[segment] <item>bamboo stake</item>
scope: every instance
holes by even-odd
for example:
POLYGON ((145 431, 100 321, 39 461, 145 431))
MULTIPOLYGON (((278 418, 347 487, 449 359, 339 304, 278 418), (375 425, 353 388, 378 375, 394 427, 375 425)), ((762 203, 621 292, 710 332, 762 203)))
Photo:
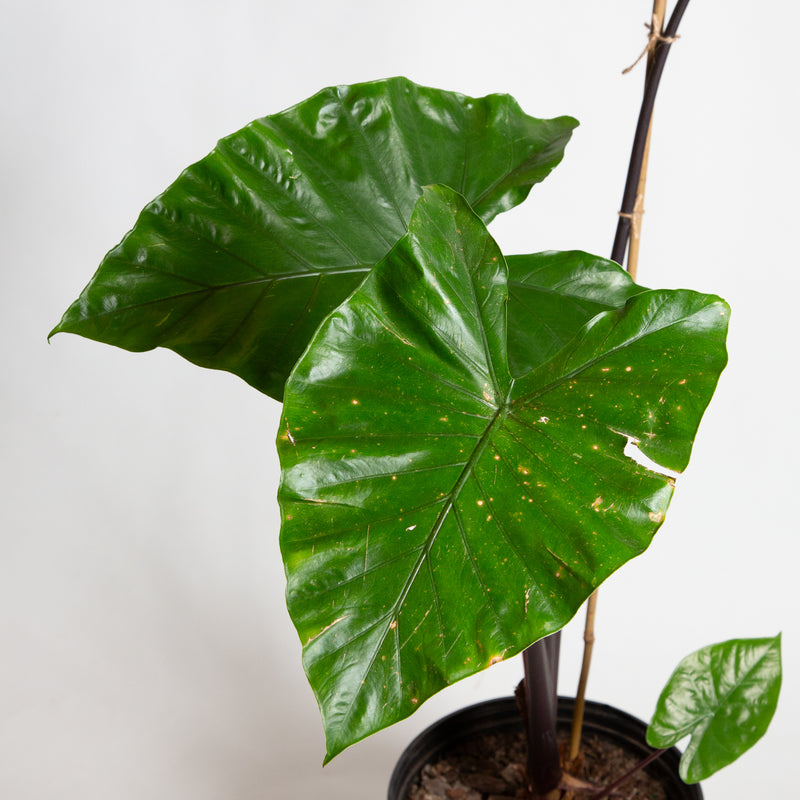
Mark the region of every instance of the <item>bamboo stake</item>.
POLYGON ((641 170, 645 142, 657 91, 671 45, 677 38, 677 31, 683 16, 689 4, 689 0, 677 0, 669 21, 662 34, 652 33, 645 54, 652 48, 654 56, 651 74, 646 80, 644 96, 637 124, 618 222, 611 253, 611 259, 619 264, 623 264, 628 243, 639 178, 641 170))
MULTIPOLYGON (((651 117, 646 140, 642 164, 632 216, 627 265, 627 270, 635 282, 637 277, 638 259, 641 234, 642 216, 644 212, 644 200, 653 121, 651 117)), ((654 0, 651 34, 651 40, 662 35, 663 26, 666 13, 666 0, 654 0)), ((646 81, 651 76, 654 58, 654 49, 648 42, 646 81)))
MULTIPOLYGON (((585 698, 595 638, 594 629, 598 591, 596 590, 588 599, 584 635, 584 647, 583 660, 575 702, 567 764, 575 761, 579 755, 585 704, 585 698)), ((643 206, 652 127, 652 116, 648 128, 641 168, 638 180, 636 199, 632 213, 628 254, 627 270, 635 282, 636 277, 641 229, 641 219, 644 212, 643 206)), ((661 39, 666 10, 666 0, 654 0, 650 38, 647 48, 647 61, 646 84, 652 73, 655 51, 655 43, 661 39)))
POLYGON ((569 751, 567 763, 575 761, 579 754, 585 704, 585 696, 592 656, 594 641, 594 622, 598 592, 596 589, 587 602, 586 620, 584 634, 584 649, 582 666, 573 714, 569 751))

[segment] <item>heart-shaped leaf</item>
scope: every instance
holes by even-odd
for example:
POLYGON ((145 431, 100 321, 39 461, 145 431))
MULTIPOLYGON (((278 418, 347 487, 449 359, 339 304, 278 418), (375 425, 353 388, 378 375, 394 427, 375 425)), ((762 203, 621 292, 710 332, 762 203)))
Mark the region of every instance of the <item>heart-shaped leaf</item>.
POLYGON ((279 447, 283 472, 279 496, 283 517, 281 540, 287 573, 289 610, 304 645, 304 663, 323 715, 329 758, 351 743, 407 715, 440 688, 511 655, 564 625, 598 584, 622 564, 646 548, 663 519, 674 487, 672 479, 649 470, 624 455, 628 435, 643 442, 670 468, 684 467, 699 420, 725 362, 724 339, 728 309, 718 298, 683 291, 642 292, 621 309, 598 314, 564 350, 520 379, 511 378, 506 347, 507 267, 484 225, 462 198, 443 186, 426 189, 414 212, 408 232, 351 297, 326 319, 287 383, 279 447))
POLYGON ((686 783, 700 782, 732 762, 758 741, 766 731, 776 708, 781 682, 781 651, 779 635, 773 638, 733 640, 702 648, 681 661, 662 692, 647 733, 648 744, 658 748, 670 747, 690 734, 691 740, 680 761, 680 775, 686 783))
POLYGON ((559 162, 576 121, 567 117, 543 121, 526 116, 509 95, 492 95, 480 99, 418 86, 402 77, 378 82, 330 88, 279 114, 259 119, 220 142, 211 154, 186 170, 167 190, 144 209, 132 231, 105 257, 95 276, 53 331, 73 333, 138 352, 166 346, 198 365, 230 371, 279 400, 287 376, 323 318, 343 301, 404 233, 421 186, 441 182, 462 192, 485 221, 524 200, 532 185, 544 179, 559 162))

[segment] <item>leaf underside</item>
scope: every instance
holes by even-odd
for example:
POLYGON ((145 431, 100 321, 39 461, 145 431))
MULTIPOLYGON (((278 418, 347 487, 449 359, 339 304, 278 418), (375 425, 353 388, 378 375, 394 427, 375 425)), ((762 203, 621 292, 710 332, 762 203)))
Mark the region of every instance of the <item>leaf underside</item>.
MULTIPOLYGON (((324 322, 288 382, 278 443, 281 465, 282 548, 288 579, 287 602, 304 647, 304 665, 323 714, 329 759, 350 744, 406 716, 440 688, 512 655, 565 624, 601 581, 647 547, 664 518, 674 481, 636 463, 622 452, 630 436, 659 463, 676 471, 685 468, 698 423, 725 363, 724 337, 729 309, 719 298, 685 291, 645 291, 622 282, 623 305, 579 322, 565 347, 527 373, 513 378, 506 335, 506 309, 509 287, 506 262, 480 220, 459 195, 441 186, 425 189, 406 234, 352 296, 324 322)), ((581 260, 596 277, 599 261, 579 253, 545 255, 576 271, 570 284, 580 283, 581 260)), ((575 298, 566 289, 562 298, 565 318, 574 313, 575 298)), ((515 363, 536 360, 519 351, 515 363)), ((524 336, 514 346, 524 352, 524 336)))
POLYGON ((212 153, 183 172, 173 184, 143 210, 134 228, 106 255, 94 277, 52 333, 70 332, 137 352, 163 346, 202 366, 230 371, 274 398, 281 399, 285 380, 321 321, 357 287, 367 272, 403 235, 422 185, 441 182, 463 193, 485 222, 521 201, 560 161, 576 121, 568 117, 540 121, 524 114, 511 96, 492 95, 479 99, 419 86, 401 77, 377 82, 329 88, 284 112, 260 119, 219 142, 212 153))
POLYGON ((766 731, 776 708, 781 682, 780 634, 773 638, 732 640, 700 649, 681 661, 662 692, 647 734, 648 744, 659 748, 670 747, 689 735, 691 739, 681 758, 680 775, 686 783, 695 783, 705 779, 732 762, 759 740, 766 731))

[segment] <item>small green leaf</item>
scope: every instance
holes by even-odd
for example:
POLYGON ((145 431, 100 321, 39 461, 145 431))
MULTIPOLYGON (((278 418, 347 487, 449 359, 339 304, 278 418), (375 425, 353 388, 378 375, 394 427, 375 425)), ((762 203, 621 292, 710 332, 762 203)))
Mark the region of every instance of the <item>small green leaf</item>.
POLYGON ((431 187, 418 202, 407 233, 350 298, 325 320, 287 383, 278 449, 283 469, 279 496, 283 517, 281 545, 286 568, 288 608, 304 646, 304 664, 322 712, 329 758, 350 744, 406 716, 440 688, 514 654, 564 625, 601 581, 647 547, 664 518, 675 481, 645 468, 624 454, 628 436, 648 445, 671 466, 683 468, 700 418, 725 362, 726 305, 718 298, 685 291, 640 293, 621 308, 597 314, 559 354, 518 380, 511 377, 506 340, 507 268, 499 249, 464 199, 445 187, 431 187))
POLYGON ((652 747, 667 748, 691 734, 690 743, 680 759, 680 775, 686 783, 698 783, 732 762, 757 742, 766 731, 776 708, 781 682, 780 634, 773 638, 733 640, 700 649, 681 661, 662 692, 647 733, 647 741, 652 747))
POLYGON ((524 200, 533 185, 544 179, 560 161, 576 121, 568 117, 542 121, 525 115, 509 95, 492 95, 479 99, 419 86, 401 77, 372 83, 329 88, 283 112, 257 120, 220 142, 212 153, 183 172, 171 186, 144 209, 134 227, 104 259, 94 277, 52 333, 70 332, 137 352, 163 346, 202 366, 230 371, 271 396, 281 400, 285 380, 321 321, 358 286, 372 265, 382 258, 404 233, 422 185, 441 182, 463 193, 485 222, 524 200))

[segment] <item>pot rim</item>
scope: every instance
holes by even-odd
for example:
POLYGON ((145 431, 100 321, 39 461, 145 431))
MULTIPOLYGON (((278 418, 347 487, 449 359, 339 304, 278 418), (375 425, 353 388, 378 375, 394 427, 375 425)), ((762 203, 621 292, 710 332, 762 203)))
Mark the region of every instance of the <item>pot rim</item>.
MULTIPOLYGON (((435 759, 444 749, 492 730, 513 730, 522 728, 522 721, 514 697, 503 697, 474 704, 449 714, 422 731, 409 745, 401 755, 393 771, 388 788, 388 800, 404 800, 410 786, 425 764, 435 759)), ((642 759, 654 750, 646 743, 646 723, 625 711, 599 702, 586 700, 584 718, 584 733, 599 735, 617 744, 642 759)), ((704 800, 699 784, 685 784, 679 777, 678 769, 681 753, 676 747, 671 747, 646 769, 663 784, 669 800, 704 800)), ((570 728, 575 698, 558 697, 557 723, 561 729, 570 728)))

